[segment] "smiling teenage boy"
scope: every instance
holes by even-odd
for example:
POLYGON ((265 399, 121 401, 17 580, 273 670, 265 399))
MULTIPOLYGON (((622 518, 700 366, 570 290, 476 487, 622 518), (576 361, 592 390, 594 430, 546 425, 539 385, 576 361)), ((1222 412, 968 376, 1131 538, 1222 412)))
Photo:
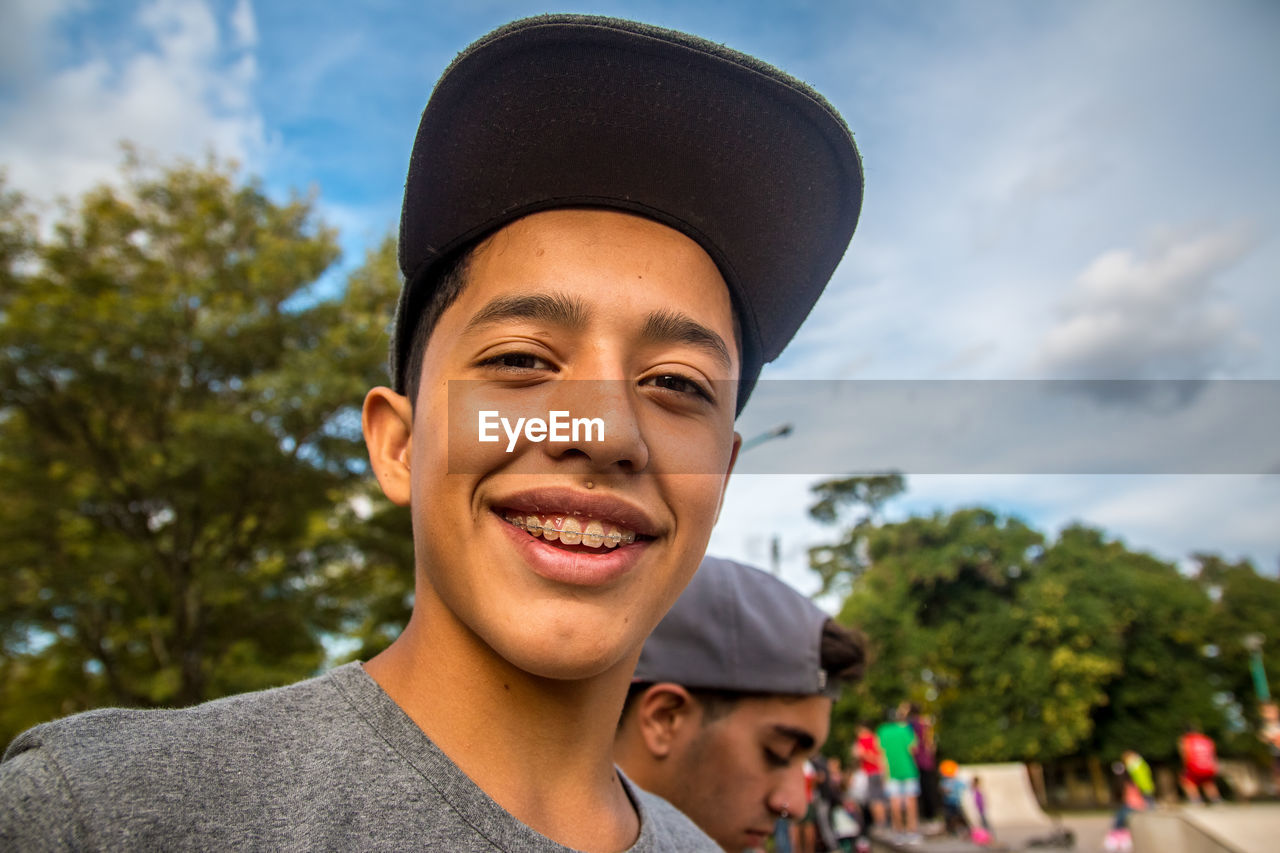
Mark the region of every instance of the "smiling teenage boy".
POLYGON ((403 286, 392 345, 393 388, 374 388, 364 402, 364 428, 373 469, 387 497, 411 508, 415 543, 415 604, 405 632, 381 655, 297 685, 172 712, 91 712, 20 735, 0 767, 0 839, 39 838, 80 846, 249 846, 539 850, 710 849, 710 841, 665 802, 631 788, 611 764, 614 729, 644 638, 689 582, 705 548, 739 444, 732 426, 764 363, 777 356, 812 307, 850 240, 861 202, 861 163, 845 124, 815 92, 757 60, 689 36, 613 19, 548 15, 507 25, 473 44, 445 71, 422 117, 406 183, 400 240, 403 286), (481 442, 481 412, 509 418, 562 411, 602 421, 604 429, 564 441, 481 442))

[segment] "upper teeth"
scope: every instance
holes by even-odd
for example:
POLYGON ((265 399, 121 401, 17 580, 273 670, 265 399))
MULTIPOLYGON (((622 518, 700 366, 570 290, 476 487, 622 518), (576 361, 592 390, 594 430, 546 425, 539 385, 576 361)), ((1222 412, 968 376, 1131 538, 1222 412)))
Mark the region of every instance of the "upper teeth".
POLYGON ((570 515, 543 515, 506 512, 505 520, 536 537, 540 536, 548 541, 559 541, 569 545, 581 544, 593 548, 614 548, 624 544, 633 544, 636 539, 636 532, 607 522, 570 515))

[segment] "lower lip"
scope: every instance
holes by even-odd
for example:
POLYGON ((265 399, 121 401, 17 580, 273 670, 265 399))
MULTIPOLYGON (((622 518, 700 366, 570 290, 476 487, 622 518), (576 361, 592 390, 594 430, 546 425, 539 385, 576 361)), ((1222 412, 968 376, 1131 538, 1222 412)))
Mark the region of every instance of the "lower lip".
POLYGON ((747 840, 746 847, 751 849, 762 847, 769 834, 755 831, 748 831, 745 833, 747 840))
POLYGON ((597 552, 582 550, 568 551, 540 538, 536 538, 494 514, 493 519, 517 547, 535 574, 553 582, 586 587, 606 585, 629 572, 637 563, 648 546, 649 539, 610 549, 602 548, 597 552))

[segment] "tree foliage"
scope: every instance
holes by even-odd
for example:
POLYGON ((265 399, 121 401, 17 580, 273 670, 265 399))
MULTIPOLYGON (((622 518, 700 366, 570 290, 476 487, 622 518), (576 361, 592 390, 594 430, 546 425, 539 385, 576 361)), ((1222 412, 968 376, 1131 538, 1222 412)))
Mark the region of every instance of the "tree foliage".
POLYGON ((823 582, 819 594, 827 594, 834 591, 847 592, 850 584, 858 578, 867 567, 865 533, 879 521, 882 506, 905 489, 905 480, 898 472, 833 479, 819 482, 810 488, 817 498, 809 510, 811 517, 820 522, 834 524, 842 520, 848 521, 842 540, 831 546, 820 546, 810 550, 810 565, 823 582))
MULTIPOLYGON (((314 672, 326 656, 322 639, 366 620, 364 598, 350 598, 354 571, 367 574, 378 566, 352 558, 352 506, 369 515, 387 511, 377 500, 351 501, 366 486, 358 412, 365 390, 385 380, 386 329, 398 285, 392 241, 385 241, 333 296, 315 286, 338 255, 334 232, 317 222, 310 199, 273 202, 256 183, 239 181, 231 166, 213 161, 150 169, 129 156, 121 186, 92 190, 43 233, 11 192, 0 199, 0 493, 0 667, 0 738, 52 716, 102 704, 153 705, 183 704, 296 679, 314 672)), ((393 583, 402 600, 407 579, 393 583)))
MULTIPOLYGON (((1250 654, 1246 647, 1246 636, 1255 635, 1263 642, 1264 657, 1271 664, 1267 671, 1273 698, 1280 690, 1280 682, 1276 677, 1276 662, 1280 660, 1280 585, 1275 578, 1260 575, 1248 561, 1230 562, 1211 554, 1195 554, 1198 582, 1211 601, 1207 643, 1214 665, 1218 689, 1233 701, 1228 710, 1242 717, 1251 732, 1259 722, 1254 685, 1250 670, 1250 654)), ((1255 736, 1246 734, 1235 739, 1235 747, 1243 752, 1254 752, 1261 760, 1266 752, 1255 736)))
POLYGON ((840 619, 867 633, 873 657, 866 680, 838 702, 833 724, 833 750, 850 741, 859 720, 873 720, 906 698, 938 716, 940 747, 960 761, 1047 760, 1084 753, 1111 756, 1134 747, 1153 760, 1171 760, 1183 725, 1195 721, 1220 738, 1225 733, 1224 697, 1249 705, 1247 661, 1237 639, 1216 658, 1204 653, 1211 637, 1241 636, 1249 629, 1280 637, 1280 582, 1258 576, 1247 563, 1230 566, 1203 558, 1200 578, 1186 576, 1173 565, 1134 551, 1083 524, 1069 527, 1053 542, 1018 520, 979 507, 878 525, 866 513, 844 530, 835 544, 813 549, 813 564, 828 584, 833 565, 852 575, 840 619), (1211 578, 1221 591, 1216 604, 1205 591, 1211 578))

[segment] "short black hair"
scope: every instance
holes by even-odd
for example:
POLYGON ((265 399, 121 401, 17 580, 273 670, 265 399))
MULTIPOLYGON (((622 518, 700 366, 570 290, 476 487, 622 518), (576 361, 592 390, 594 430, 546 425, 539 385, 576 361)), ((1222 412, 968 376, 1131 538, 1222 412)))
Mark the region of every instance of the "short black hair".
POLYGON ((432 269, 429 275, 433 281, 423 282, 431 294, 428 302, 414 321, 413 333, 405 369, 405 390, 412 406, 416 407, 424 355, 430 336, 444 311, 454 303, 465 288, 471 259, 479 241, 466 244, 432 269))

